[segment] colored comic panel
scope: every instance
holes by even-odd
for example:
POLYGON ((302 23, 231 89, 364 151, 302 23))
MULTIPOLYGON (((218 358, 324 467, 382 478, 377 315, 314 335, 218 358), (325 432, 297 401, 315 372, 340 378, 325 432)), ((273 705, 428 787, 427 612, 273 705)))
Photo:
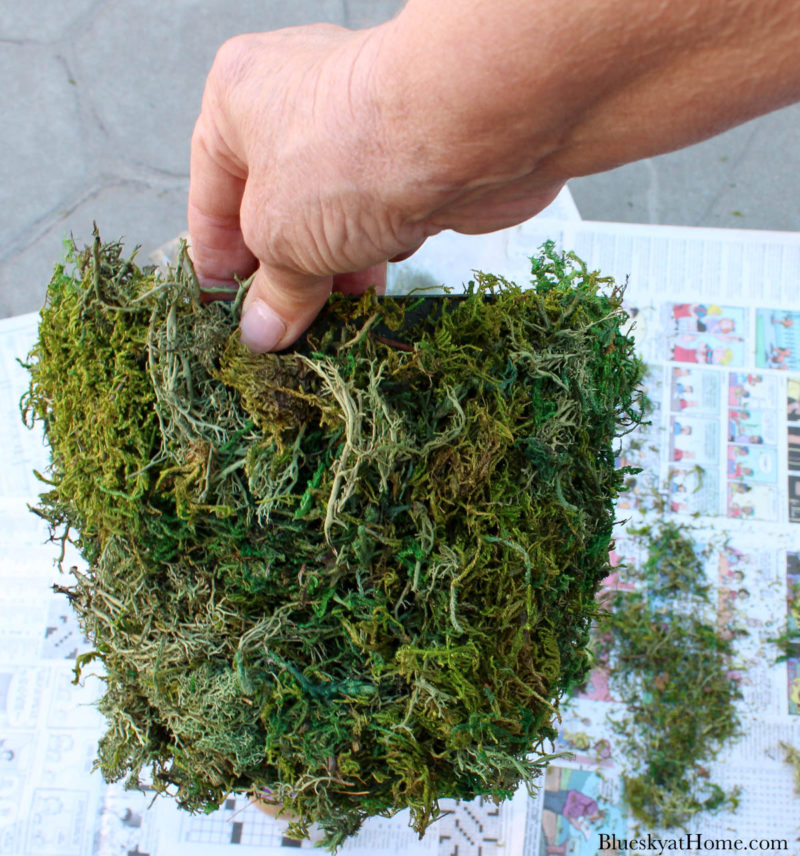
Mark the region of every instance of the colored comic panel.
POLYGON ((729 480, 751 483, 777 484, 778 472, 778 457, 776 448, 753 445, 746 445, 728 444, 727 449, 727 475, 729 480))
POLYGON ((790 658, 787 662, 787 681, 788 703, 788 710, 790 714, 800 716, 800 658, 790 658))
POLYGON ((798 643, 800 643, 800 553, 788 553, 787 558, 787 632, 788 636, 797 638, 798 643))
POLYGON ((583 730, 571 730, 567 727, 563 727, 556 738, 553 749, 554 753, 570 752, 569 762, 577 765, 609 769, 614 767, 612 742, 606 737, 591 734, 583 730))
POLYGON ((786 399, 787 439, 787 465, 789 470, 800 472, 800 378, 790 378, 787 380, 786 399))
POLYGON ((745 616, 750 596, 749 592, 744 586, 736 587, 719 586, 717 590, 717 598, 716 619, 718 631, 723 638, 732 638, 737 628, 742 628, 746 620, 745 616))
POLYGON ((792 425, 790 424, 787 429, 787 465, 790 470, 800 471, 800 425, 792 425))
POLYGON ((712 463, 716 464, 719 458, 719 420, 696 418, 683 415, 670 417, 669 432, 669 460, 691 465, 712 463))
POLYGON ((733 518, 764 520, 775 520, 778 516, 778 495, 777 488, 771 485, 748 483, 742 481, 728 482, 727 491, 727 516, 733 518))
POLYGON ((778 379, 758 373, 750 372, 730 372, 728 378, 728 405, 733 408, 758 408, 772 410, 776 409, 778 398, 778 379))
POLYGON ((752 445, 777 444, 778 430, 778 415, 776 409, 763 409, 747 406, 735 408, 729 407, 727 412, 728 420, 728 441, 732 443, 752 445))
POLYGON ((595 856, 600 851, 601 833, 623 838, 626 834, 627 824, 616 784, 613 780, 605 780, 597 773, 552 765, 546 771, 544 789, 542 793, 541 838, 540 852, 573 856, 595 856))
POLYGON ((779 309, 760 309, 756 311, 755 334, 755 358, 757 367, 796 371, 800 369, 800 311, 790 311, 779 309))
POLYGON ((788 480, 788 517, 790 522, 800 522, 800 476, 789 475, 788 480))
POLYGON ((666 340, 669 359, 681 363, 703 365, 734 366, 745 366, 747 350, 745 345, 746 309, 742 307, 722 306, 715 304, 704 304, 668 303, 666 324, 667 334, 666 340))
POLYGON ((669 511, 678 514, 698 514, 713 516, 720 514, 720 477, 718 468, 708 469, 698 466, 693 467, 671 466, 668 473, 669 511))
POLYGON ((727 545, 726 549, 721 552, 718 557, 718 582, 719 586, 729 588, 741 586, 744 582, 745 576, 744 568, 742 566, 745 560, 750 560, 747 555, 727 545))
MULTIPOLYGON (((716 622, 718 631, 722 638, 731 639, 738 632, 749 633, 752 628, 763 626, 763 619, 754 616, 751 601, 751 588, 754 578, 750 576, 750 586, 747 580, 747 573, 753 574, 756 567, 763 565, 765 556, 750 552, 744 553, 728 543, 717 555, 717 589, 716 622)), ((758 660, 749 661, 740 651, 733 663, 737 678, 743 685, 753 685, 747 668, 758 660)))
POLYGON ((671 369, 670 396, 670 409, 674 412, 683 413, 690 416, 697 413, 711 413, 715 415, 719 412, 722 383, 722 378, 718 372, 709 371, 691 367, 676 366, 671 369))
POLYGON ((787 655, 787 692, 789 713, 800 716, 800 553, 788 551, 786 559, 786 627, 785 638, 787 645, 783 653, 787 655))
POLYGON ((796 378, 788 379, 787 386, 787 419, 790 423, 795 422, 800 422, 800 379, 796 378))

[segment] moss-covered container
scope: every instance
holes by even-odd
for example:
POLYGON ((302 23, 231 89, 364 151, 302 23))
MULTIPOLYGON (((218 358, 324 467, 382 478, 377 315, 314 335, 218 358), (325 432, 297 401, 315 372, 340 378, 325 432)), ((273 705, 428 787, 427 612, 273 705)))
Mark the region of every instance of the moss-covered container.
POLYGON ((107 779, 137 783, 143 769, 185 808, 212 811, 231 791, 279 802, 294 814, 297 834, 317 821, 334 847, 370 816, 408 808, 420 833, 437 815, 439 798, 508 797, 521 781, 532 785, 546 761, 561 696, 584 679, 589 661, 586 649, 598 582, 607 574, 614 500, 626 473, 614 468, 614 439, 641 419, 638 387, 643 367, 634 355, 619 288, 548 245, 532 263, 531 288, 479 273, 463 297, 335 297, 297 348, 279 354, 253 355, 238 341, 237 324, 244 285, 235 303, 203 302, 186 255, 167 278, 142 269, 97 239, 55 270, 29 364, 32 385, 22 404, 26 419, 43 421, 53 460, 39 508, 58 538, 73 540, 87 562, 65 591, 95 649, 79 659, 77 672, 99 659, 106 677, 100 708, 108 721, 97 764, 107 779))

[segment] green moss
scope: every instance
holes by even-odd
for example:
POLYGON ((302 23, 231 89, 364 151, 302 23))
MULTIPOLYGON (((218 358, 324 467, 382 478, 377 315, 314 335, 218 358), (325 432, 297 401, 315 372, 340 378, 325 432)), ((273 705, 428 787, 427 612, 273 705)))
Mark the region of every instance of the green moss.
MULTIPOLYGON (((628 535, 642 545, 647 558, 641 569, 625 568, 626 579, 637 584, 634 591, 617 591, 596 626, 601 660, 609 665, 611 694, 625 705, 625 712, 611 721, 624 759, 623 770, 624 799, 633 817, 650 828, 685 827, 698 813, 736 809, 739 790, 727 792, 711 780, 705 766, 741 733, 736 701, 741 698, 736 680, 730 676, 733 642, 705 618, 710 603, 703 562, 711 550, 702 551, 693 540, 691 528, 659 515, 652 525, 628 530, 628 535)), ((656 506, 667 504, 656 495, 656 506)))
POLYGON ((583 680, 590 661, 586 649, 598 582, 607 574, 614 501, 626 474, 614 468, 613 440, 641 420, 638 386, 643 366, 634 354, 619 289, 550 245, 533 261, 531 290, 479 273, 465 297, 349 298, 335 295, 301 344, 285 353, 253 356, 239 342, 237 325, 244 285, 235 303, 203 303, 187 259, 165 280, 122 259, 120 244, 102 245, 98 239, 74 257, 76 271, 56 267, 30 363, 31 387, 22 405, 25 417, 43 422, 53 461, 39 509, 59 538, 74 538, 89 566, 66 591, 95 650, 77 665, 102 660, 107 688, 99 704, 108 721, 97 763, 107 779, 137 783, 144 769, 185 808, 212 810, 232 791, 279 800, 298 817, 295 832, 319 821, 334 847, 370 816, 408 808, 420 834, 438 814, 438 798, 508 797, 521 781, 531 786, 546 763, 560 696, 583 680))

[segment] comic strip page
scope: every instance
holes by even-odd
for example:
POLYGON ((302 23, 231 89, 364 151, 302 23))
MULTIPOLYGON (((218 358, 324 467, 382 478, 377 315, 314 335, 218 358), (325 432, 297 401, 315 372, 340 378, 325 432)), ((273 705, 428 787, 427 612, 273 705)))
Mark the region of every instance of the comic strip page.
MULTIPOLYGON (((666 498, 664 514, 697 529, 695 536, 710 546, 705 575, 713 591, 714 620, 721 636, 736 640, 729 674, 742 694, 738 704, 746 734, 709 768, 721 787, 742 785, 738 811, 703 817, 696 827, 709 837, 779 832, 799 853, 800 806, 780 744, 800 745, 800 409, 800 237, 793 235, 733 235, 722 231, 600 224, 571 224, 562 239, 592 266, 629 281, 626 298, 633 316, 638 348, 648 361, 647 393, 653 404, 652 425, 623 446, 618 463, 642 468, 618 503, 620 517, 629 516, 639 525, 648 519, 655 485, 666 498)), ((525 853, 615 852, 605 832, 627 841, 641 828, 627 817, 619 776, 624 756, 616 746, 610 720, 619 706, 611 678, 614 668, 599 645, 597 661, 586 683, 567 706, 557 747, 572 752, 559 775, 583 795, 554 812, 555 796, 545 797, 530 814, 525 853)), ((605 590, 631 588, 624 569, 641 567, 644 547, 639 539, 628 538, 624 524, 618 526, 605 590)), ((678 840, 678 831, 652 830, 668 839, 678 840)), ((550 788, 564 794, 560 778, 550 788)))

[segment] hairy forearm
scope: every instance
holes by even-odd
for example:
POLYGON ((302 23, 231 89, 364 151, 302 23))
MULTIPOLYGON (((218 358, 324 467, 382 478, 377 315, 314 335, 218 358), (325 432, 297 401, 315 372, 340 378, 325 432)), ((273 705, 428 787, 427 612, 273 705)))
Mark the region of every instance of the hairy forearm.
POLYGON ((465 201, 489 186, 511 181, 523 192, 690 144, 800 98, 800 64, 795 60, 800 40, 800 11, 793 0, 522 0, 410 0, 399 16, 385 27, 379 72, 383 85, 393 93, 384 107, 389 124, 419 170, 425 164, 439 196, 465 201))

